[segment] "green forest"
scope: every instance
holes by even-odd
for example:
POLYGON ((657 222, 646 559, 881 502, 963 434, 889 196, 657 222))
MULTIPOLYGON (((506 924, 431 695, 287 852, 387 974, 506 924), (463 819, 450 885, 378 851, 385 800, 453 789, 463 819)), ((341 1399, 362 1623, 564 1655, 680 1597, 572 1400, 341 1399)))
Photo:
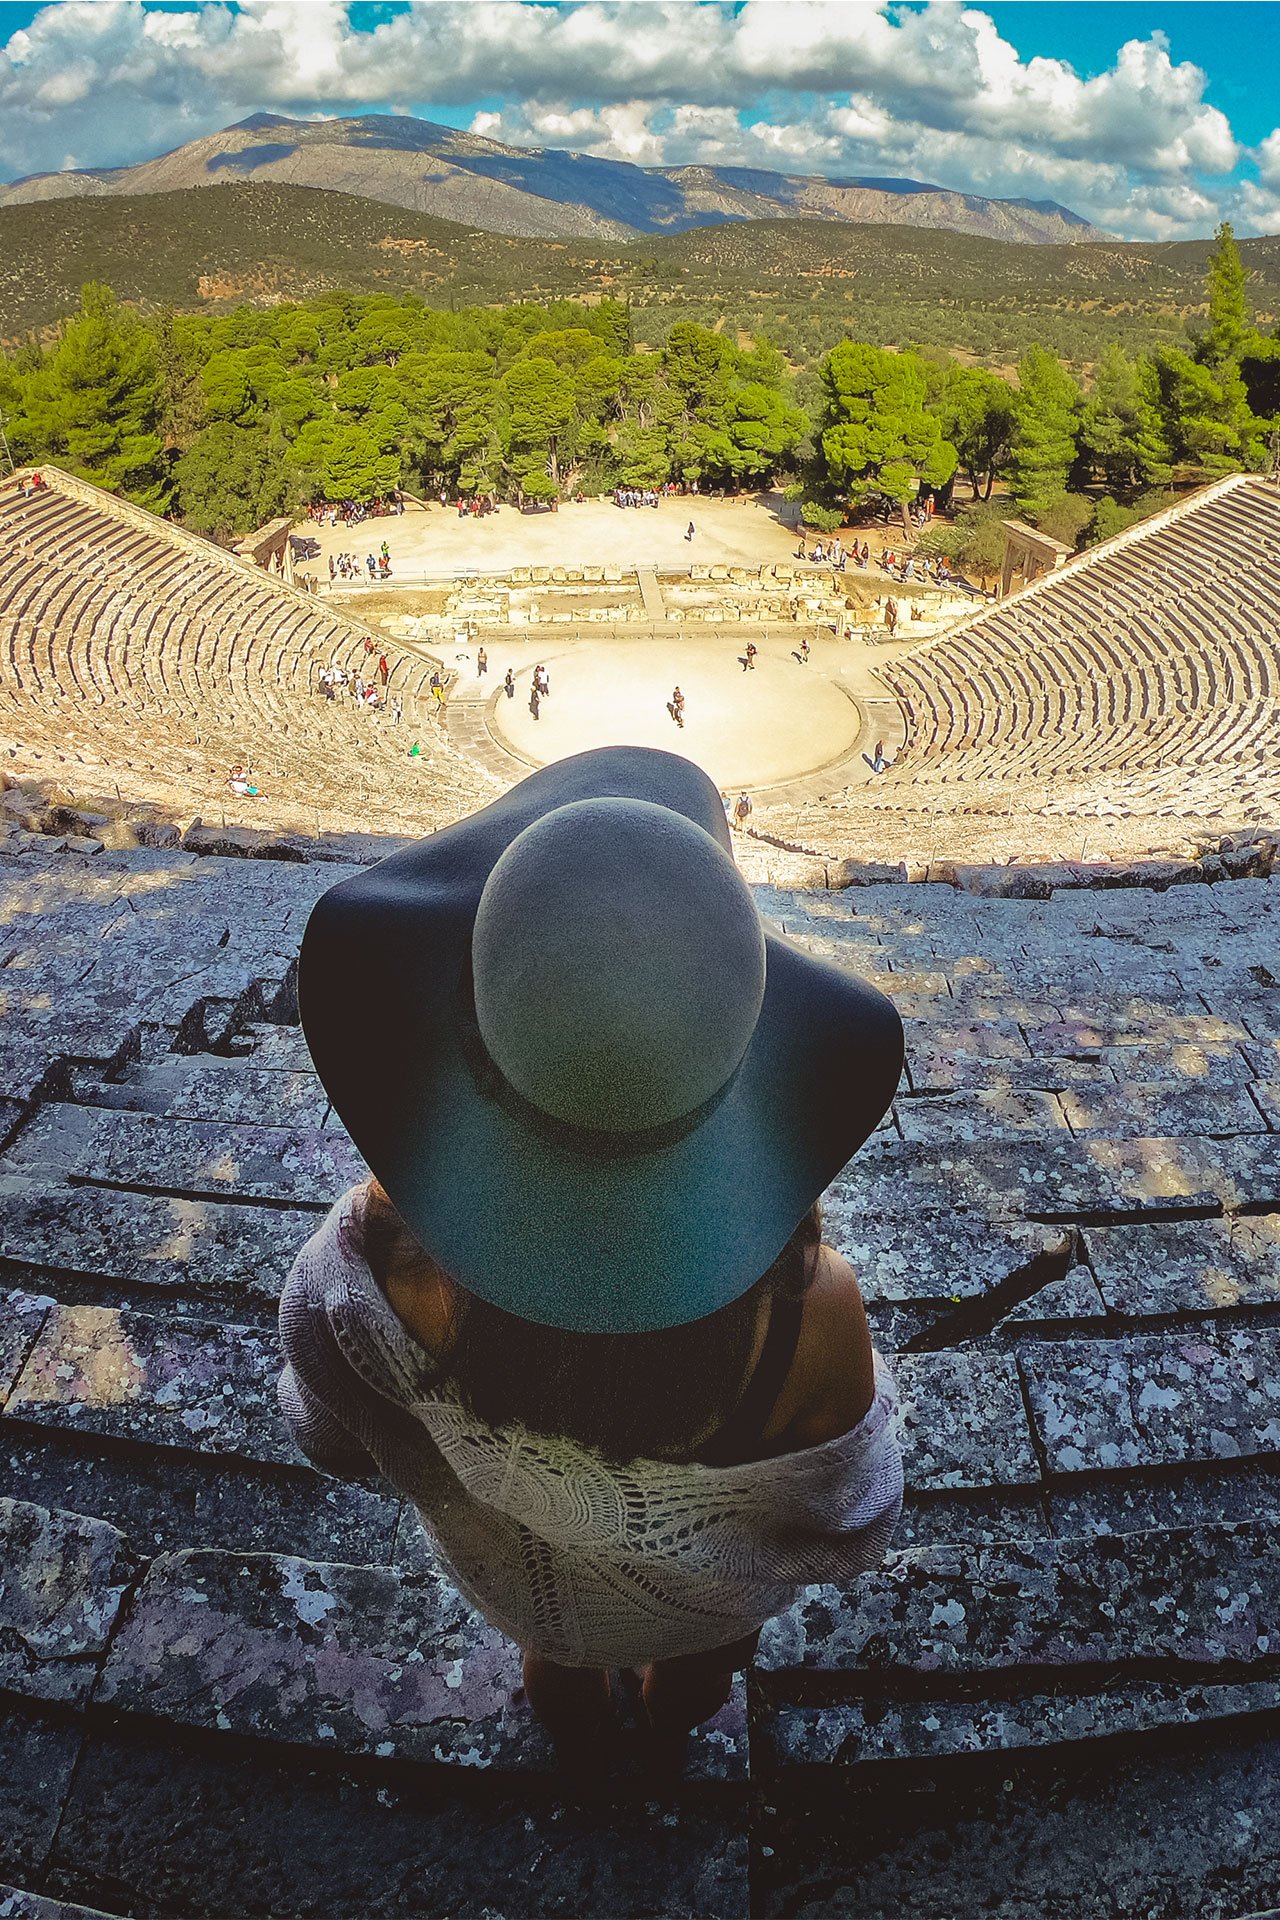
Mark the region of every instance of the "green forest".
POLYGON ((801 365, 766 334, 730 336, 684 316, 639 342, 628 302, 555 300, 439 310, 416 295, 331 292, 291 305, 237 307, 223 314, 137 313, 100 282, 84 286, 78 312, 48 341, 32 337, 0 361, 0 412, 16 463, 49 462, 224 540, 316 500, 365 500, 401 487, 415 493, 494 494, 527 506, 614 487, 696 482, 702 489, 785 485, 814 529, 839 525, 850 512, 903 510, 924 489, 947 505, 961 475, 970 499, 957 525, 935 530, 962 563, 976 565, 1011 497, 1018 511, 1070 545, 1105 536, 1179 486, 1267 464, 1280 415, 1280 339, 1257 331, 1248 309, 1245 272, 1229 226, 1208 258, 1203 315, 1183 340, 1134 354, 1114 340, 1103 346, 1088 387, 1046 346, 1028 347, 1012 379, 923 342, 899 351, 848 336, 801 365))

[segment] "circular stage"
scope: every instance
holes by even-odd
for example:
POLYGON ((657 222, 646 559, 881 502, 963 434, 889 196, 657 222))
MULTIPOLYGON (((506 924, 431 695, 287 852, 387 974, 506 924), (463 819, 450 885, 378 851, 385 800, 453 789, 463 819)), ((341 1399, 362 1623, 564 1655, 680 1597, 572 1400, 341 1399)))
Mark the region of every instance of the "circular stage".
POLYGON ((525 760, 538 766, 593 747, 631 743, 678 752, 703 767, 722 790, 776 786, 831 763, 852 751, 862 732, 862 713, 854 699, 817 666, 818 648, 808 666, 779 639, 761 643, 753 671, 743 670, 743 641, 683 636, 678 640, 612 640, 606 644, 542 655, 551 687, 535 720, 530 705, 532 668, 526 664, 516 675, 516 694, 509 700, 501 690, 489 706, 490 726, 499 739, 525 760), (667 705, 677 684, 685 696, 684 727, 676 726, 667 705))

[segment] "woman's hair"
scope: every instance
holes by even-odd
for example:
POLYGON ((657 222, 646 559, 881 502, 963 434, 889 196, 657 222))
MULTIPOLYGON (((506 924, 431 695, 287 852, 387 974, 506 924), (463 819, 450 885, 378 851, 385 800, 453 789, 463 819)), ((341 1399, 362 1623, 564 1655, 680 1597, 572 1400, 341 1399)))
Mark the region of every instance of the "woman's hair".
POLYGON ((369 1181, 361 1223, 362 1252, 378 1282, 443 1282, 450 1309, 447 1342, 438 1362, 466 1410, 489 1425, 519 1424, 541 1434, 566 1436, 623 1463, 639 1456, 687 1458, 725 1422, 745 1386, 763 1295, 801 1297, 811 1283, 822 1235, 818 1204, 806 1214, 772 1264, 746 1293, 708 1317, 674 1328, 628 1334, 571 1332, 532 1323, 486 1302, 448 1278, 416 1243, 378 1181, 369 1181))

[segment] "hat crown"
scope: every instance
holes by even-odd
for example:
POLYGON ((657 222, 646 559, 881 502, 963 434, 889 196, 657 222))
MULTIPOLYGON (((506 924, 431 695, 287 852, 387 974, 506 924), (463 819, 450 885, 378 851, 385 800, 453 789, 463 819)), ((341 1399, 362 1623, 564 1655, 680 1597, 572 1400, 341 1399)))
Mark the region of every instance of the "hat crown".
POLYGON ((756 1026, 764 994, 766 952, 762 926, 749 890, 730 858, 708 832, 671 808, 627 797, 573 801, 537 819, 511 842, 490 872, 477 910, 472 939, 472 967, 477 1023, 487 1050, 508 1082, 535 1107, 558 1121, 618 1134, 666 1126, 695 1112, 722 1090, 742 1060, 756 1026))

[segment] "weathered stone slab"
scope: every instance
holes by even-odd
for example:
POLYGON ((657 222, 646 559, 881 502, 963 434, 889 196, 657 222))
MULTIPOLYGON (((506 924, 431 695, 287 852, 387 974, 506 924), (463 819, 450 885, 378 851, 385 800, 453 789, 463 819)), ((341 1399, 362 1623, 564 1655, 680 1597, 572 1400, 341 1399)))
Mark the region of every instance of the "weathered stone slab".
POLYGON ((1163 1137, 1198 1136, 1218 1137, 1265 1132, 1268 1125, 1244 1085, 1208 1087, 1160 1084, 1152 1087, 1127 1079, 1112 1089, 1089 1093, 1079 1088, 1068 1089, 1060 1096, 1068 1125, 1076 1136, 1099 1135, 1124 1138, 1136 1135, 1163 1137))
POLYGON ((245 1029, 242 1042, 251 1045, 252 1051, 247 1057, 252 1066, 276 1070, 314 1072, 314 1067, 301 1026, 265 1024, 252 1024, 245 1029))
POLYGON ((322 1126, 330 1103, 313 1072, 260 1068, 249 1062, 210 1063, 204 1060, 176 1058, 140 1073, 121 1085, 101 1087, 96 1105, 226 1124, 318 1129, 322 1126))
POLYGON ((1274 1371, 1280 1355, 1280 1336, 1274 1330, 1252 1329, 1246 1333, 1213 1338, 1199 1334, 1135 1336, 1113 1341, 1066 1341, 1022 1347, 1019 1356, 1033 1419, 1050 1471, 1063 1474, 1243 1457, 1280 1452, 1280 1376, 1274 1371))
POLYGON ((1016 1541, 1046 1538, 1058 1531, 1049 1524, 1040 1487, 1015 1487, 1003 1486, 933 1493, 909 1491, 892 1541, 896 1554, 914 1548, 957 1544, 991 1546, 1016 1541))
POLYGON ((179 1325, 147 1315, 100 1307, 58 1305, 51 1311, 6 1404, 5 1418, 204 1452, 232 1454, 267 1462, 296 1462, 298 1455, 279 1415, 275 1394, 281 1359, 276 1338, 251 1328, 179 1325))
POLYGON ((1023 1059, 985 1060, 969 1056, 957 1056, 949 1061, 939 1058, 920 1067, 910 1059, 906 1062, 912 1093, 921 1094, 1034 1090, 1053 1093, 1078 1084, 1096 1090, 1115 1085, 1115 1075, 1099 1054, 1076 1057, 1027 1057, 1023 1059))
POLYGON ((1269 1080, 1251 1082, 1250 1091, 1270 1131, 1280 1131, 1280 1080, 1269 1080))
POLYGON ((86 1699, 137 1565, 120 1532, 100 1521, 71 1512, 46 1510, 22 1501, 0 1499, 0 1688, 14 1694, 79 1705, 86 1699))
POLYGON ((30 1029, 25 1020, 19 1025, 7 1018, 0 1032, 0 1098, 14 1116, 39 1088, 59 1056, 39 1033, 30 1029))
POLYGON ((19 1290, 12 1290, 0 1295, 0 1407, 2 1407, 54 1303, 51 1298, 32 1294, 19 1290))
POLYGON ((1016 1365, 1011 1355, 975 1351, 943 1352, 897 1356, 893 1369, 899 1388, 906 1485, 913 1491, 1037 1483, 1040 1477, 1033 1454, 1016 1365))
POLYGON ((1149 1087, 1170 1086, 1201 1090, 1243 1085, 1255 1076, 1245 1048, 1224 1042, 1214 1048, 1188 1043, 1160 1043, 1119 1045, 1100 1050, 1099 1060, 1119 1082, 1135 1081, 1149 1087))
MULTIPOLYGON (((313 1563, 280 1556, 200 1552, 163 1556, 148 1571, 127 1623, 113 1647, 97 1696, 103 1702, 204 1727, 331 1748, 338 1752, 478 1768, 545 1770, 553 1764, 549 1741, 521 1698, 520 1650, 480 1619, 439 1574, 313 1563)), ((703 1765, 720 1777, 740 1777, 745 1769, 745 1706, 741 1690, 736 1702, 702 1738, 703 1765)))
POLYGON ((1245 1037, 1264 1042, 1280 1040, 1280 988, 1249 991, 1237 989, 1220 995, 1210 992, 1206 998, 1215 1018, 1241 1025, 1247 1030, 1245 1037))
MULTIPOLYGON (((0 1708, 0 1857, 5 1875, 34 1881, 41 1876, 69 1790, 81 1744, 81 1728, 52 1722, 28 1710, 0 1708)), ((6 1890, 0 1887, 0 1920, 4 1917, 6 1890)))
POLYGON ((1261 1197, 1280 1185, 1270 1135, 1219 1142, 1199 1140, 1025 1140, 987 1146, 942 1143, 929 1147, 872 1144, 856 1158, 828 1191, 848 1204, 875 1213, 952 1210, 992 1220, 1020 1216, 1070 1220, 1084 1214, 1138 1218, 1145 1213, 1214 1210, 1226 1202, 1241 1205, 1246 1192, 1261 1197))
POLYGON ((894 1109, 903 1140, 922 1143, 941 1141, 984 1141, 1014 1139, 1026 1135, 1039 1137, 1065 1128, 1064 1113, 1053 1093, 1027 1089, 989 1088, 983 1091, 924 1097, 900 1096, 894 1109))
POLYGON ((364 1484, 343 1482, 305 1470, 287 1471, 221 1455, 203 1455, 159 1447, 99 1448, 90 1437, 46 1426, 24 1426, 0 1424, 0 1493, 48 1507, 89 1513, 118 1528, 139 1552, 151 1553, 197 1547, 292 1553, 308 1559, 389 1565, 401 1502, 364 1484))
POLYGON ((191 1293, 207 1289, 267 1301, 276 1300, 299 1247, 317 1227, 314 1212, 187 1200, 89 1187, 41 1188, 0 1183, 0 1258, 22 1264, 191 1293))
POLYGON ((367 1177, 367 1169, 341 1134, 253 1125, 232 1126, 80 1107, 60 1107, 39 1113, 19 1137, 7 1161, 8 1170, 30 1176, 35 1170, 56 1171, 71 1178, 221 1200, 236 1196, 326 1209, 347 1187, 367 1177))
POLYGON ((1079 1479, 1047 1498, 1053 1533, 1062 1536, 1137 1532, 1152 1528, 1179 1528, 1216 1525, 1226 1521, 1261 1522, 1280 1526, 1280 1471, 1274 1461, 1264 1461, 1210 1467, 1194 1465, 1158 1476, 1132 1476, 1103 1480, 1079 1479))
POLYGON ((1106 1308, 1088 1267, 1075 1266, 1065 1276, 1039 1289, 1004 1316, 999 1325, 1014 1326, 1042 1323, 1088 1320, 1104 1316, 1106 1308))
POLYGON ((313 1915, 389 1920, 573 1920, 580 1916, 645 1916, 645 1920, 740 1920, 750 1909, 744 1810, 737 1807, 622 1799, 607 1808, 548 1793, 466 1791, 475 1782, 408 1782, 326 1763, 311 1767, 294 1754, 242 1745, 225 1757, 214 1741, 177 1745, 137 1725, 124 1737, 96 1731, 79 1766, 45 1885, 53 1887, 111 1886, 115 1902, 134 1915, 272 1916, 293 1920, 313 1915))
POLYGON ((101 1909, 72 1904, 0 1885, 0 1920, 113 1920, 101 1909))
POLYGON ((1097 1920, 1239 1920, 1247 1910, 1273 1906, 1280 1880, 1280 1844, 1273 1813, 1280 1787, 1280 1763, 1273 1731, 1265 1722, 1216 1723, 1192 1742, 1158 1735, 1108 1751, 1084 1743, 1044 1764, 1042 1756, 1010 1754, 994 1767, 954 1760, 929 1768, 918 1792, 887 1770, 871 1781, 836 1781, 837 1792, 772 1798, 755 1831, 751 1906, 759 1920, 821 1920, 835 1914, 892 1920, 1097 1920))
POLYGON ((1221 1669, 1224 1680, 1271 1662, 1280 1644, 1280 1565, 1275 1530, 1263 1524, 1020 1543, 987 1549, 933 1548, 903 1555, 849 1589, 820 1586, 763 1630, 759 1663, 765 1670, 839 1670, 870 1674, 897 1670, 965 1674, 995 1670, 1157 1660, 1221 1669))
POLYGON ((1029 1051, 1017 1022, 1007 1018, 993 1021, 974 1021, 970 1024, 928 1019, 904 1021, 907 1068, 911 1086, 916 1090, 947 1091, 953 1086, 956 1060, 979 1060, 989 1062, 1027 1060, 1029 1051))
POLYGON ((1227 1049, 1248 1040, 1249 1034, 1242 1020, 1207 1012, 1185 992, 1179 997, 1093 995, 1079 1004, 1062 1006, 1060 1020, 1025 1030, 1028 1050, 1036 1055, 1100 1055, 1125 1045, 1227 1049))
POLYGON ((1038 1261, 1066 1258, 1070 1242, 1061 1229, 978 1219, 955 1214, 903 1212, 870 1215, 856 1203, 856 1165, 851 1176, 838 1181, 823 1198, 823 1237, 852 1264, 866 1302, 949 1304, 982 1297, 1038 1261))
POLYGON ((1274 1680, 1188 1687, 1185 1681, 1152 1680, 1109 1686, 1103 1692, 1059 1690, 999 1701, 919 1700, 781 1707, 763 1720, 766 1747, 776 1765, 783 1768, 852 1767, 911 1759, 935 1760, 959 1756, 1058 1746, 1063 1743, 1193 1725, 1275 1710, 1277 1689, 1274 1680))
POLYGON ((1264 1215, 1112 1228, 1086 1228, 1086 1253, 1109 1310, 1130 1317, 1213 1312, 1236 1307, 1280 1304, 1280 1215, 1264 1215))

